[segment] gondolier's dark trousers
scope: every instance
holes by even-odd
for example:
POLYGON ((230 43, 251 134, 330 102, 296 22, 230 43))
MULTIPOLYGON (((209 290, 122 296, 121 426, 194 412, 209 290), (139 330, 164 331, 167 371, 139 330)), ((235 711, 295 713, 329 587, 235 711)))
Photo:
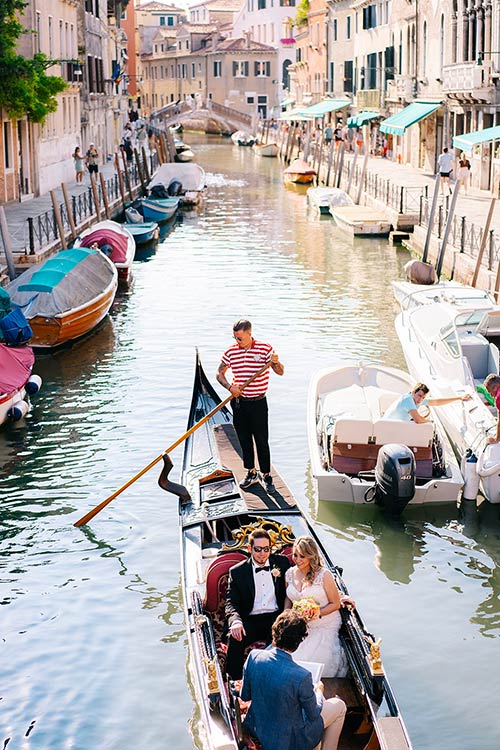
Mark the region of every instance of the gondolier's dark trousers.
POLYGON ((266 396, 257 400, 242 397, 230 400, 233 413, 233 422, 242 449, 244 466, 247 470, 255 468, 254 440, 257 452, 259 467, 262 473, 266 474, 270 472, 271 467, 270 458, 268 420, 268 406, 266 396))

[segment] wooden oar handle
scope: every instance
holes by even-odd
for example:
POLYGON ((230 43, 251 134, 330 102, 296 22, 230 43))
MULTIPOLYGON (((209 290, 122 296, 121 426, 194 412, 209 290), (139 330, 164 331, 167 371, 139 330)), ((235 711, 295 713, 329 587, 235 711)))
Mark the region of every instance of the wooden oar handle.
MULTIPOLYGON (((87 523, 113 500, 125 490, 157 464, 162 458, 164 454, 170 453, 220 410, 230 401, 234 398, 230 395, 215 407, 197 423, 190 428, 170 446, 146 466, 111 495, 96 506, 80 519, 74 523, 74 526, 79 527, 87 523)), ((270 362, 263 367, 243 383, 240 389, 242 391, 252 382, 266 371, 271 366, 270 362)))

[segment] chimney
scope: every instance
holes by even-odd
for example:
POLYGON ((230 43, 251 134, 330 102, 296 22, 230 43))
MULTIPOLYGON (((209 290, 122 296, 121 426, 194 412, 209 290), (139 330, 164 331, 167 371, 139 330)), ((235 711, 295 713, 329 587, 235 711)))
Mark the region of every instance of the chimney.
POLYGON ((213 29, 211 35, 211 37, 212 51, 216 51, 219 39, 219 34, 218 29, 213 29))
POLYGON ((250 49, 250 44, 251 36, 250 31, 244 31, 245 43, 245 45, 246 49, 250 49))

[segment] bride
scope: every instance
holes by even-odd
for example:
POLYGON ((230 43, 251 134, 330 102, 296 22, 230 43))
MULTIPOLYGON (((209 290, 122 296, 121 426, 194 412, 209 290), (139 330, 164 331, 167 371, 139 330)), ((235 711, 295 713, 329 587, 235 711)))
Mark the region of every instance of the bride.
POLYGON ((354 604, 352 599, 340 595, 332 573, 323 567, 316 542, 311 537, 301 536, 295 540, 292 555, 295 565, 286 571, 286 598, 285 607, 291 607, 294 601, 306 598, 313 598, 319 606, 319 614, 308 622, 308 635, 294 653, 293 657, 298 660, 320 662, 324 664, 323 677, 345 677, 347 672, 347 663, 338 635, 341 623, 340 607, 345 604, 354 604))

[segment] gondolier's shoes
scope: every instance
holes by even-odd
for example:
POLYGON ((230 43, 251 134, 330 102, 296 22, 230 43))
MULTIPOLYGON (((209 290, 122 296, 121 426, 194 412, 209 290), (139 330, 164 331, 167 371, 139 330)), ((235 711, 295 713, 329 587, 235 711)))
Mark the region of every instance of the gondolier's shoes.
POLYGON ((276 490, 275 486, 273 482, 271 474, 270 474, 263 476, 264 480, 264 485, 267 493, 269 494, 273 494, 276 490))
POLYGON ((241 489, 246 489, 259 481, 257 472, 249 470, 245 478, 239 485, 241 489))

